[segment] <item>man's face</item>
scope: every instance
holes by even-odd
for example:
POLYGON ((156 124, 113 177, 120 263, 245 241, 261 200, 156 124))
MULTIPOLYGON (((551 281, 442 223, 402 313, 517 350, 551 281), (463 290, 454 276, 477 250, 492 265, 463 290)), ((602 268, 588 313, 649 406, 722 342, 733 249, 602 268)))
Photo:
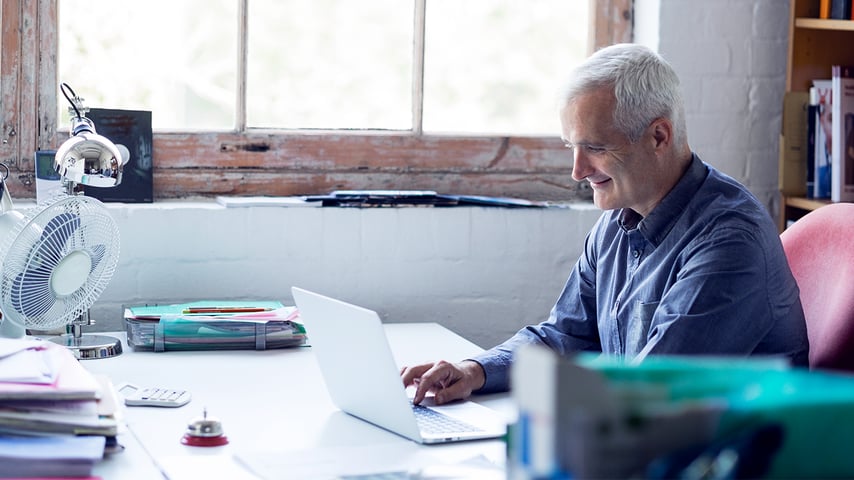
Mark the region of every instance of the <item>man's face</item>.
POLYGON ((638 142, 632 144, 628 138, 617 130, 613 123, 615 99, 609 88, 602 88, 583 95, 570 102, 561 110, 562 138, 572 150, 574 159, 572 177, 577 181, 587 180, 593 189, 595 206, 605 210, 624 208, 630 208, 645 217, 662 198, 660 190, 661 183, 660 166, 655 154, 655 141, 649 127, 638 142))

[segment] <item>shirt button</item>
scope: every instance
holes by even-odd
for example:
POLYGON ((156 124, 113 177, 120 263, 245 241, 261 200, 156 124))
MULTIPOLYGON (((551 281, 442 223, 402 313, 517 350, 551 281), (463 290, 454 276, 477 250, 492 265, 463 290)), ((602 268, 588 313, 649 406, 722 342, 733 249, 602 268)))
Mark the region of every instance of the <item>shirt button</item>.
POLYGON ((633 250, 632 254, 634 258, 638 258, 640 255, 640 251, 638 250, 633 250))

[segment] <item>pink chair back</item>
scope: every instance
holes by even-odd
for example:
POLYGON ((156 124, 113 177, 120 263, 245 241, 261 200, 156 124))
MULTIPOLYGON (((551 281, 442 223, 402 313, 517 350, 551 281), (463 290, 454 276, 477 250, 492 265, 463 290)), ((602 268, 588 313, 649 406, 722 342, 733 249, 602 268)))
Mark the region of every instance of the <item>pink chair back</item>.
POLYGON ((809 368, 818 368, 854 371, 854 203, 835 203, 820 208, 809 213, 798 220, 781 234, 781 240, 792 271, 800 290, 800 297, 804 310, 810 345, 809 368))

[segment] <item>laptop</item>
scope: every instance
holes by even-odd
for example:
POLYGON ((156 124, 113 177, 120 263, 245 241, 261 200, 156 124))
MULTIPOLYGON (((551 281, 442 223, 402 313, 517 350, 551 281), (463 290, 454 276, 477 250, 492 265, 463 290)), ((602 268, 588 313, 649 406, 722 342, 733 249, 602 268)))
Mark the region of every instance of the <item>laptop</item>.
POLYGON ((430 444, 502 437, 506 431, 506 423, 498 412, 470 401, 462 401, 440 406, 432 404, 432 397, 428 397, 421 405, 413 405, 405 389, 377 312, 293 286, 292 294, 333 403, 346 413, 419 443, 430 444), (444 425, 441 430, 429 425, 435 421, 444 425))

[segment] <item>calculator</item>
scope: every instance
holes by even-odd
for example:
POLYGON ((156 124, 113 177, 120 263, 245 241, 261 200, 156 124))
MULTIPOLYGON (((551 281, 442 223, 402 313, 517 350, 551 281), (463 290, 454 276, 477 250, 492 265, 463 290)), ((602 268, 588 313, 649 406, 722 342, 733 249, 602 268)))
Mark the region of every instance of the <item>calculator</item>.
POLYGON ((156 387, 142 387, 126 382, 121 384, 117 387, 117 391, 123 396, 127 406, 145 406, 168 407, 179 407, 187 404, 191 398, 189 391, 168 388, 156 387))

